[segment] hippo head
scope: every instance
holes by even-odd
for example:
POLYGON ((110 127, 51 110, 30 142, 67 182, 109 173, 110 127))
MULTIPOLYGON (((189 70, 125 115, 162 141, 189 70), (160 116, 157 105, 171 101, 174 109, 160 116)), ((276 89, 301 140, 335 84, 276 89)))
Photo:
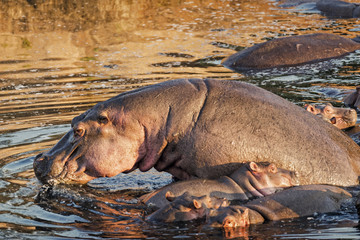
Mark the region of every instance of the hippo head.
POLYGON ((229 201, 223 198, 212 197, 206 196, 197 197, 193 196, 186 192, 181 195, 176 197, 171 191, 166 192, 165 198, 170 202, 164 206, 153 213, 146 218, 149 221, 168 222, 172 222, 189 221, 202 218, 206 216, 210 209, 216 209, 229 206, 229 201))
POLYGON ((119 107, 115 105, 99 103, 96 106, 72 120, 71 126, 71 130, 63 136, 61 140, 51 149, 48 152, 40 154, 34 159, 34 170, 37 177, 42 183, 56 184, 57 183, 85 183, 98 177, 109 177, 117 175, 119 173, 132 170, 140 156, 144 138, 144 129, 138 121, 134 121, 128 113, 125 119, 124 109, 113 109, 119 107))
POLYGON ((332 124, 336 127, 340 129, 345 129, 351 127, 353 127, 356 123, 357 119, 357 115, 356 110, 348 108, 340 108, 334 107, 329 103, 328 103, 324 105, 320 105, 306 104, 305 107, 306 110, 318 116, 319 116, 326 121, 332 124))
POLYGON ((229 207, 224 207, 210 211, 207 222, 208 221, 212 226, 217 227, 229 228, 244 227, 249 227, 250 223, 249 213, 249 209, 244 207, 238 206, 227 206, 229 207))

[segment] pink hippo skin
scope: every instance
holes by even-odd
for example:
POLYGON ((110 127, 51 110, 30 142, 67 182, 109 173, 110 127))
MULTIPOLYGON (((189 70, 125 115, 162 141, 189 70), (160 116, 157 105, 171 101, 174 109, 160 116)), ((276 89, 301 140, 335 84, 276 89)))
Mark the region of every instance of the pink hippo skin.
POLYGON ((325 104, 318 105, 312 104, 306 104, 305 107, 306 110, 320 117, 324 120, 330 123, 336 127, 340 129, 344 129, 355 126, 357 119, 357 114, 355 110, 354 109, 346 108, 340 108, 334 107, 329 103, 325 104))
POLYGON ((142 202, 150 206, 154 206, 160 208, 168 203, 167 193, 171 192, 175 197, 183 194, 186 192, 191 195, 198 197, 205 196, 221 198, 225 198, 229 200, 248 200, 255 197, 263 197, 274 193, 283 188, 293 186, 297 184, 297 179, 294 172, 277 168, 274 164, 264 163, 257 163, 252 162, 246 164, 229 176, 224 176, 214 180, 206 179, 196 179, 181 181, 171 184, 144 196, 141 198, 142 202))
POLYGON ((335 212, 339 210, 342 204, 351 199, 352 195, 348 192, 338 187, 327 185, 304 185, 287 189, 283 191, 264 197, 253 200, 243 205, 237 205, 219 204, 214 207, 210 204, 207 205, 197 201, 196 197, 191 196, 187 193, 172 200, 172 203, 166 205, 147 217, 147 220, 168 222, 183 221, 188 221, 206 217, 206 223, 216 227, 220 226, 225 228, 242 227, 247 227, 252 224, 259 224, 269 220, 274 221, 285 219, 310 216, 316 213, 324 213, 335 212))
POLYGON ((154 168, 159 171, 166 171, 180 179, 189 179, 195 177, 213 179, 233 173, 245 162, 271 162, 280 168, 296 171, 300 184, 329 184, 345 186, 358 184, 358 177, 360 173, 360 147, 341 131, 298 106, 274 94, 253 85, 236 81, 218 80, 180 79, 161 83, 123 93, 97 105, 72 120, 72 127, 55 146, 48 151, 38 155, 34 161, 34 170, 37 177, 42 183, 54 184, 59 183, 84 183, 99 177, 110 177, 139 168, 142 172, 154 168))

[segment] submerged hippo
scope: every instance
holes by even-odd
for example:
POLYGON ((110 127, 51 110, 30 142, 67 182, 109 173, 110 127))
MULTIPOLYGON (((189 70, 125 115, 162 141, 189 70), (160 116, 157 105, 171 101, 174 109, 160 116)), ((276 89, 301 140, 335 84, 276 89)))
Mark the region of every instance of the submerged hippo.
POLYGON ((208 213, 209 209, 217 209, 221 207, 225 207, 229 206, 229 201, 224 198, 211 197, 207 195, 199 197, 196 197, 187 192, 183 193, 182 195, 176 196, 169 192, 164 193, 164 198, 168 201, 164 205, 159 208, 154 212, 145 218, 147 221, 162 222, 168 222, 189 221, 206 217, 208 213))
POLYGON ((324 120, 332 124, 336 127, 340 129, 344 129, 355 126, 357 119, 357 114, 355 110, 354 109, 346 108, 341 108, 333 107, 332 104, 328 103, 326 104, 322 104, 318 105, 312 104, 306 104, 305 107, 306 110, 316 115, 321 117, 324 120))
POLYGON ((185 192, 196 197, 205 196, 221 198, 225 198, 229 200, 249 200, 250 198, 266 196, 274 193, 283 188, 293 186, 297 184, 295 173, 287 170, 277 168, 275 164, 263 163, 257 163, 252 162, 247 164, 246 164, 229 176, 223 176, 215 180, 205 179, 195 179, 173 183, 142 197, 142 202, 148 205, 159 207, 163 206, 168 203, 167 194, 170 191, 175 197, 184 194, 185 192))
POLYGON ((352 52, 360 48, 360 43, 353 40, 341 37, 333 34, 317 33, 318 34, 313 34, 280 38, 271 40, 263 43, 258 44, 234 54, 227 58, 223 63, 224 66, 236 71, 263 70, 273 68, 293 66, 326 60, 343 56, 352 52))
POLYGON ((322 12, 325 16, 332 18, 359 18, 360 16, 360 5, 356 3, 352 3, 336 0, 321 0, 316 2, 316 8, 322 12))
POLYGON ((214 178, 231 174, 245 162, 266 162, 275 163, 278 167, 296 172, 301 184, 330 184, 346 186, 357 184, 360 171, 360 148, 348 137, 343 132, 303 109, 276 95, 258 87, 242 82, 221 80, 181 79, 161 83, 121 94, 97 105, 72 120, 72 128, 52 149, 36 157, 34 161, 34 170, 37 177, 42 183, 83 183, 99 177, 109 177, 138 168, 142 171, 147 171, 153 167, 159 171, 166 171, 180 179, 187 179, 191 177, 214 178))
POLYGON ((348 107, 355 108, 353 109, 359 110, 360 102, 360 87, 356 87, 356 90, 354 91, 343 99, 344 104, 348 107))
POLYGON ((256 199, 242 205, 230 205, 223 199, 217 199, 225 204, 210 205, 212 204, 204 204, 195 197, 191 196, 187 193, 171 200, 170 204, 168 204, 151 214, 146 219, 150 221, 172 222, 187 221, 206 218, 208 224, 213 226, 232 227, 246 227, 252 224, 260 224, 267 220, 277 221, 278 220, 310 216, 316 213, 326 213, 338 211, 343 204, 351 199, 352 195, 348 192, 338 187, 326 185, 305 185, 294 187, 265 197, 256 199))
POLYGON ((235 206, 221 207, 217 209, 212 209, 208 214, 208 222, 214 226, 233 227, 246 227, 252 224, 258 224, 268 220, 276 221, 285 219, 311 216, 316 213, 327 213, 339 211, 342 205, 350 200, 352 196, 349 192, 338 187, 326 185, 305 185, 288 189, 270 196, 254 200, 242 206, 235 206))

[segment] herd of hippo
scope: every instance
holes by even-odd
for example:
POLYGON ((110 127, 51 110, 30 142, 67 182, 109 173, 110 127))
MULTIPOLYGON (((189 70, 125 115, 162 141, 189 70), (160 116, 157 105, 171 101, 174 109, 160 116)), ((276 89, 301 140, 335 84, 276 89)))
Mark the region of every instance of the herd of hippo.
MULTIPOLYGON (((335 108, 331 104, 319 105, 306 105, 305 109, 261 88, 243 82, 205 79, 181 79, 164 82, 123 93, 97 105, 72 120, 70 131, 50 150, 37 156, 34 161, 34 170, 37 178, 44 184, 71 183, 84 184, 98 177, 110 177, 138 169, 144 172, 152 168, 172 174, 178 181, 141 197, 140 201, 155 210, 145 220, 167 222, 203 219, 212 226, 233 227, 244 227, 266 221, 307 216, 317 213, 338 211, 342 204, 356 197, 341 187, 359 185, 360 167, 360 147, 341 130, 356 125, 357 108, 360 104, 360 87, 345 98, 343 103, 350 108, 335 108)), ((291 66, 341 57, 360 48, 360 42, 330 34, 312 34, 277 39, 253 46, 231 56, 224 61, 224 65, 237 71, 291 66)), ((330 1, 337 4, 341 1, 330 1)))

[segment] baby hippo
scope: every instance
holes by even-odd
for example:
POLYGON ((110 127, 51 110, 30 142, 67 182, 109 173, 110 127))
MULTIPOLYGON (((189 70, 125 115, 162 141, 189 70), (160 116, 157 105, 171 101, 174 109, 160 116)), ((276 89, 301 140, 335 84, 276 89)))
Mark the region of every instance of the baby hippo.
POLYGON ((350 193, 338 187, 326 185, 304 185, 302 186, 294 187, 272 195, 254 200, 242 206, 235 206, 221 207, 217 209, 208 210, 207 221, 211 226, 218 226, 226 228, 233 227, 246 227, 252 224, 257 224, 262 223, 267 220, 277 220, 293 218, 310 216, 316 213, 326 213, 338 211, 342 205, 352 197, 350 193))
POLYGON ((297 185, 297 179, 294 172, 278 168, 273 163, 259 163, 251 162, 245 164, 240 168, 229 176, 224 176, 214 180, 206 179, 195 179, 173 183, 141 197, 141 201, 147 205, 157 207, 159 208, 167 204, 166 193, 171 191, 175 196, 179 196, 187 192, 191 195, 197 197, 206 196, 210 197, 223 198, 230 200, 243 200, 245 201, 255 197, 263 197, 274 193, 283 188, 289 187, 297 185))
POLYGON ((221 207, 225 207, 229 206, 229 201, 223 198, 209 197, 210 196, 195 197, 186 192, 180 196, 176 197, 170 192, 165 193, 165 197, 168 202, 161 208, 156 211, 147 217, 146 218, 147 221, 166 222, 188 221, 203 218, 207 215, 210 209, 217 209, 221 207))
POLYGON ((317 105, 311 104, 306 104, 305 107, 306 110, 318 116, 319 116, 326 121, 332 124, 336 127, 340 129, 344 129, 355 126, 357 119, 357 114, 355 110, 354 109, 333 107, 330 103, 326 103, 328 104, 317 105))

